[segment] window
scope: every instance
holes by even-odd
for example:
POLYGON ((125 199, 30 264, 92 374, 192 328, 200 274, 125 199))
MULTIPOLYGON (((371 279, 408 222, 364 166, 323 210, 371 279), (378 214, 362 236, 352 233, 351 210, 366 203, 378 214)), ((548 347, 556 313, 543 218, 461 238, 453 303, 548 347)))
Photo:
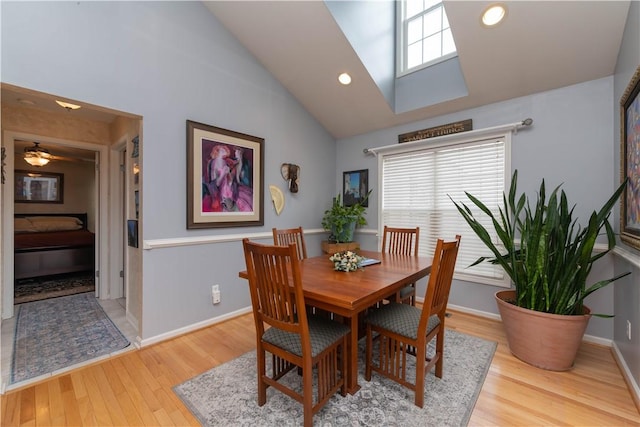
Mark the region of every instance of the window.
MULTIPOLYGON (((417 148, 398 148, 379 157, 380 174, 382 178, 380 228, 385 225, 400 227, 420 227, 420 255, 432 256, 437 238, 452 239, 459 233, 462 238, 456 266, 456 278, 495 285, 509 287, 509 282, 501 267, 485 262, 471 268, 467 267, 481 256, 492 256, 482 242, 478 239, 457 210, 450 197, 457 202, 461 201, 472 208, 464 192, 468 192, 479 198, 489 207, 501 205, 508 167, 505 152, 509 152, 510 132, 495 136, 475 137, 471 139, 453 135, 447 138, 448 142, 429 145, 427 140, 417 148)), ((494 241, 498 241, 497 236, 493 236, 494 241)))
POLYGON ((444 7, 441 0, 405 0, 399 3, 400 10, 399 35, 399 48, 400 56, 398 62, 400 75, 419 67, 446 59, 456 55, 456 47, 444 7))

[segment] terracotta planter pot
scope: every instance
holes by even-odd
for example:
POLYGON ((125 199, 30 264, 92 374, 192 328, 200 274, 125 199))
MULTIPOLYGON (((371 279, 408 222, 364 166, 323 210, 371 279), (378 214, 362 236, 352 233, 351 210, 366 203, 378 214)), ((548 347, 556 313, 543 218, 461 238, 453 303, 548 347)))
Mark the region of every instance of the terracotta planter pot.
POLYGON ((540 312, 522 308, 508 302, 515 300, 515 290, 498 291, 495 296, 505 330, 509 346, 512 354, 524 362, 543 369, 558 371, 564 371, 572 368, 578 350, 581 344, 583 336, 591 316, 589 307, 584 307, 585 315, 559 315, 540 312))

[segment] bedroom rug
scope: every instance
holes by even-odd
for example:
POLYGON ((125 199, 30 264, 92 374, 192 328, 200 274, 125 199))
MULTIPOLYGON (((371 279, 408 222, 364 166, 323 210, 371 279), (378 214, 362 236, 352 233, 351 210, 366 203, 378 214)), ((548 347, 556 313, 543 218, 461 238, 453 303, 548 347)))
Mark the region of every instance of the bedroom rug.
POLYGON ((95 290, 95 285, 93 273, 89 272, 87 273, 79 273, 57 276, 50 276, 41 278, 25 279, 18 280, 14 287, 14 304, 18 304, 69 295, 93 291, 95 290))
MULTIPOLYGON (((422 409, 415 406, 413 392, 373 372, 371 383, 364 380, 364 363, 365 339, 361 340, 359 348, 359 384, 361 388, 356 394, 343 397, 338 393, 314 416, 314 426, 466 426, 468 422, 492 360, 497 344, 486 340, 447 329, 445 337, 444 372, 442 379, 435 378, 432 369, 425 381, 425 403, 422 409)), ((174 391, 181 399, 203 426, 279 426, 302 425, 303 416, 302 405, 270 387, 267 391, 267 403, 261 407, 257 406, 256 354, 254 350, 174 387, 174 391)), ((290 383, 302 383, 295 369, 282 378, 290 383)))
POLYGON ((105 313, 92 292, 79 294, 23 304, 17 306, 11 374, 11 384, 32 378, 123 349, 130 344, 105 313))

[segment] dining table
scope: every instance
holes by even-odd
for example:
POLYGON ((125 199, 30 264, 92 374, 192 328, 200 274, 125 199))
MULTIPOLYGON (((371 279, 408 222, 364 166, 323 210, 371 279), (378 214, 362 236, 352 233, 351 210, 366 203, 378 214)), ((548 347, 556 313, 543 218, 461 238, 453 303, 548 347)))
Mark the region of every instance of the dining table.
MULTIPOLYGON (((351 328, 347 346, 347 390, 351 395, 360 389, 358 382, 358 341, 360 337, 359 325, 361 316, 369 309, 378 303, 395 295, 400 289, 429 275, 433 258, 419 256, 392 254, 360 250, 357 255, 380 262, 349 272, 335 270, 333 263, 327 254, 300 260, 300 270, 305 304, 332 313, 351 328)), ((241 278, 248 279, 247 271, 242 271, 238 274, 241 278)))

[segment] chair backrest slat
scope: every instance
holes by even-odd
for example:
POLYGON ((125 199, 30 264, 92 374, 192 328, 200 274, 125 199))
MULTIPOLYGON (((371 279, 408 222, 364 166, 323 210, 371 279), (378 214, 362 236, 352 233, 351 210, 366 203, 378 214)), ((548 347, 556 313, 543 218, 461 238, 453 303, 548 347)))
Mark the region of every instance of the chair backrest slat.
POLYGON ((438 315, 443 322, 447 305, 456 262, 461 236, 457 235, 454 241, 445 242, 441 239, 438 239, 434 253, 431 272, 423 305, 421 318, 418 332, 424 334, 426 329, 429 317, 434 314, 438 315))
POLYGON ((283 246, 287 246, 292 243, 297 244, 298 256, 299 259, 307 259, 306 243, 305 245, 304 235, 302 227, 296 227, 298 228, 282 229, 272 228, 273 235, 274 245, 283 246))
POLYGON ((419 227, 413 228, 407 228, 389 227, 385 225, 383 231, 382 252, 387 253, 401 255, 410 255, 417 256, 419 248, 419 227))
POLYGON ((301 284, 297 245, 293 243, 287 246, 273 246, 250 242, 248 239, 243 239, 243 244, 250 289, 251 298, 258 336, 262 335, 264 328, 263 322, 279 329, 300 334, 308 334, 303 292, 301 284))

